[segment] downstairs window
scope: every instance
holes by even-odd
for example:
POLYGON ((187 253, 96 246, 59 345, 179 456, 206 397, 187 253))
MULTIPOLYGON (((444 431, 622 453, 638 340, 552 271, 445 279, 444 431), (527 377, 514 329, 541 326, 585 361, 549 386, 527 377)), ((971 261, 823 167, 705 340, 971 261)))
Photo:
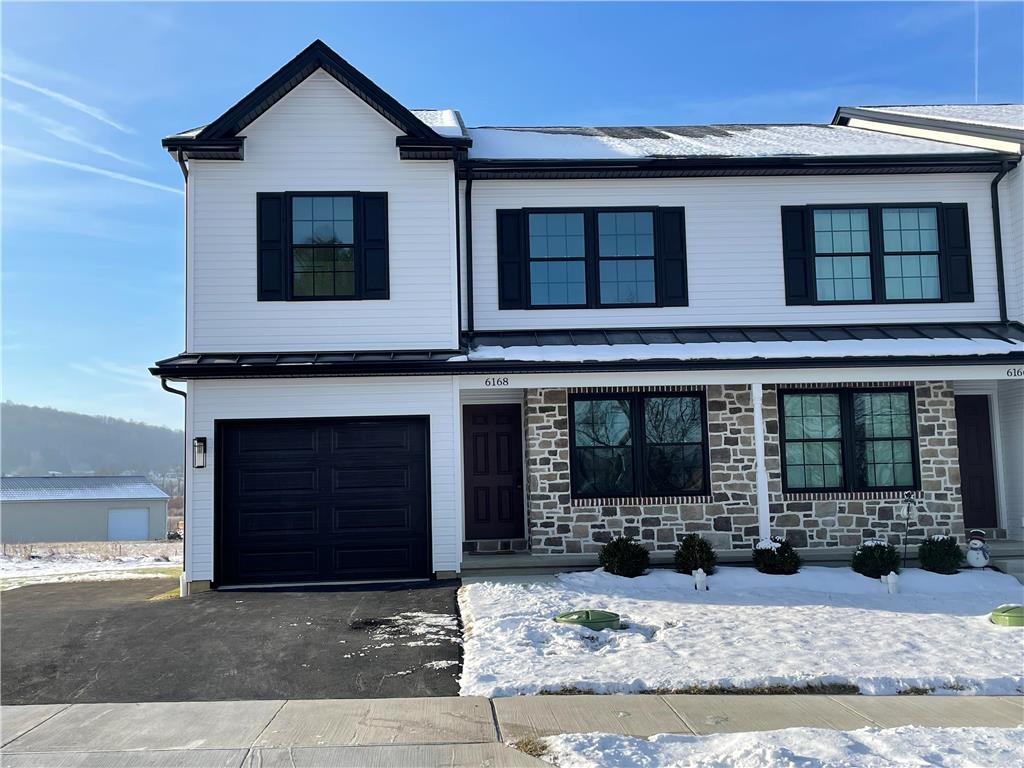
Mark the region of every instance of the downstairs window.
POLYGON ((572 495, 577 498, 686 496, 706 493, 708 468, 704 396, 699 393, 624 393, 620 394, 579 394, 570 398, 572 495))

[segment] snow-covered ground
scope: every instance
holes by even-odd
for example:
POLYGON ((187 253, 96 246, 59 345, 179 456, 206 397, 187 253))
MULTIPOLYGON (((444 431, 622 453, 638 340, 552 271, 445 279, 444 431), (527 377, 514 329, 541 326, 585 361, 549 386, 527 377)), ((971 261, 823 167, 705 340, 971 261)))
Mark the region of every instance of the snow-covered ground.
POLYGON ((119 544, 104 542, 92 543, 52 545, 26 545, 9 548, 18 554, 0 554, 0 591, 36 584, 89 581, 106 581, 130 579, 166 577, 170 569, 181 568, 181 543, 173 544, 144 542, 119 544))
POLYGON ((906 726, 887 730, 872 728, 844 732, 823 729, 795 728, 774 731, 694 736, 661 734, 647 739, 600 733, 561 735, 542 740, 548 750, 541 758, 562 768, 655 768, 691 767, 712 768, 886 768, 902 766, 940 766, 946 768, 1008 768, 1019 765, 1024 749, 1024 728, 937 728, 906 726))
POLYGON ((530 584, 485 582, 464 586, 459 593, 465 633, 462 695, 506 696, 572 688, 604 693, 719 686, 748 688, 765 685, 852 684, 865 694, 893 694, 908 688, 931 688, 934 692, 1012 695, 1024 692, 1024 629, 991 625, 987 614, 999 604, 1024 602, 1024 587, 1010 576, 991 571, 966 571, 949 577, 910 568, 899 577, 900 594, 887 594, 885 585, 844 568, 806 567, 794 576, 767 576, 751 568, 724 567, 708 579, 709 591, 695 592, 692 576, 657 570, 633 580, 598 571, 560 575, 554 582, 530 584), (599 632, 551 621, 557 613, 588 607, 620 612, 627 628, 599 632))

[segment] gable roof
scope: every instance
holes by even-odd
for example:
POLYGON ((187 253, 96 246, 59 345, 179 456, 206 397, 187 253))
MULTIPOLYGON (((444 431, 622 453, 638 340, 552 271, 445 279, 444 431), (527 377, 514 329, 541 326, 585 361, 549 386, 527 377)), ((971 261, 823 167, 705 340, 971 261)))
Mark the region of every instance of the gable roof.
POLYGON ((13 477, 0 477, 0 501, 9 502, 20 501, 143 500, 159 500, 169 498, 166 493, 142 476, 81 476, 13 477))
POLYGON ((813 124, 723 124, 719 125, 628 127, 485 127, 467 129, 474 142, 469 154, 470 160, 510 160, 543 159, 580 160, 700 158, 794 158, 963 155, 988 154, 994 156, 993 152, 959 145, 842 126, 813 124))
POLYGON ((321 68, 404 133, 406 137, 399 137, 399 145, 442 148, 467 146, 469 141, 466 137, 437 131, 350 64, 322 41, 317 39, 222 115, 207 125, 164 138, 163 146, 170 151, 183 150, 188 156, 198 159, 242 159, 243 141, 242 131, 314 72, 321 68))
POLYGON ((941 104, 937 105, 887 105, 838 107, 833 120, 833 125, 842 125, 855 118, 899 125, 1024 142, 1024 104, 941 104))

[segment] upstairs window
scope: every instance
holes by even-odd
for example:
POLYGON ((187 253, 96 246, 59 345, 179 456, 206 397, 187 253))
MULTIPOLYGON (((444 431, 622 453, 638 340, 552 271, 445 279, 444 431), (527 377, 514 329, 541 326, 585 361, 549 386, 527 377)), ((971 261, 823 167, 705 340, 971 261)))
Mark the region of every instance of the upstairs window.
POLYGON ((257 288, 259 301, 369 300, 389 298, 388 219, 387 194, 382 192, 276 192, 257 194, 257 288))
POLYGON ((652 497, 684 496, 707 493, 707 461, 704 399, 700 394, 624 394, 576 395, 571 398, 571 471, 573 496, 577 498, 652 497))
POLYGON ((890 390, 784 391, 780 393, 782 446, 785 488, 789 491, 897 491, 917 488, 917 453, 913 393, 908 389, 890 390))
POLYGON ((536 210, 497 210, 497 236, 499 305, 500 309, 557 309, 684 306, 687 300, 684 212, 682 208, 569 208, 536 210))
POLYGON ((872 297, 871 274, 871 253, 868 209, 825 209, 814 211, 813 219, 814 233, 816 291, 818 301, 870 301, 872 297))
POLYGON ((355 235, 353 198, 349 196, 293 196, 292 201, 292 243, 293 295, 297 298, 320 297, 353 297, 355 293, 355 235))
POLYGON ((884 205, 818 206, 791 206, 782 208, 782 221, 786 298, 787 304, 830 304, 936 302, 973 302, 973 282, 967 204, 884 205))
POLYGON ((530 287, 531 300, 534 306, 585 306, 587 302, 585 270, 586 264, 584 226, 584 213, 531 213, 528 218, 529 231, 530 287))
POLYGON ((893 300, 937 300, 941 298, 939 271, 939 241, 937 211, 934 207, 921 208, 882 208, 884 286, 886 299, 893 300))
POLYGON ((649 211, 632 212, 598 212, 599 301, 603 305, 654 304, 656 299, 655 286, 654 214, 649 211))

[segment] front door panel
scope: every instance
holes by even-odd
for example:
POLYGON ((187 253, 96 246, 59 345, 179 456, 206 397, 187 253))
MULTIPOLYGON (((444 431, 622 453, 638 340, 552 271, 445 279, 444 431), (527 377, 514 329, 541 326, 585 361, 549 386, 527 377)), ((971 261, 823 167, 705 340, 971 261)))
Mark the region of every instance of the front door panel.
POLYGON ((487 405, 466 405, 463 409, 466 540, 524 538, 522 423, 519 404, 491 404, 487 405))

